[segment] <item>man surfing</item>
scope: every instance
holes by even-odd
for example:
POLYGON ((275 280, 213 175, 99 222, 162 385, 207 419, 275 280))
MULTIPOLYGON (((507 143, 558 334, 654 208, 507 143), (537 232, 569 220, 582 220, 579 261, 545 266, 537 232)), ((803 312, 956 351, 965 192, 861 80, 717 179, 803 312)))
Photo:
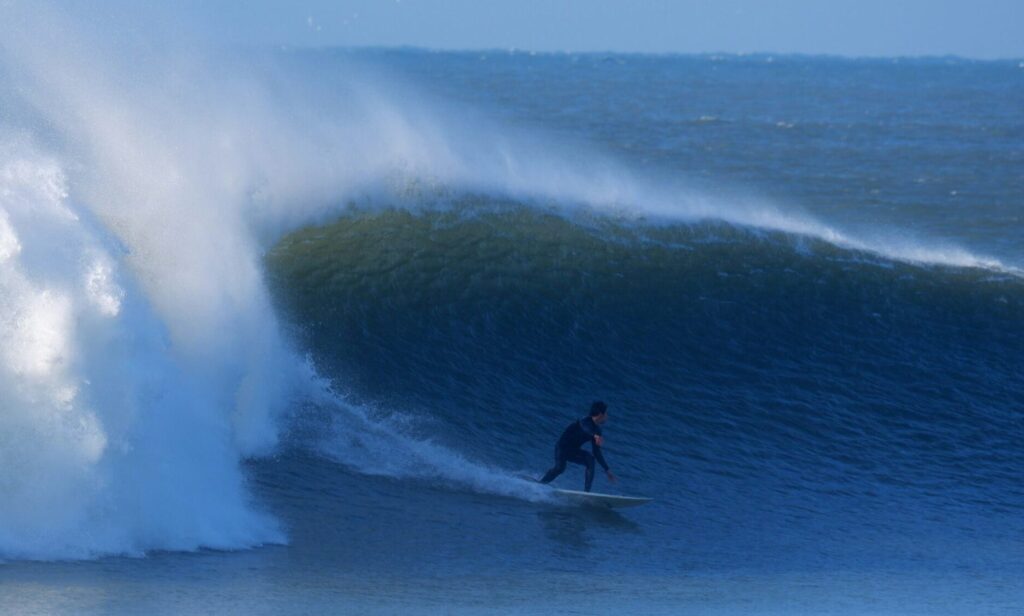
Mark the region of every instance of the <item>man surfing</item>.
POLYGON ((555 465, 538 481, 545 484, 549 483, 565 470, 567 461, 586 466, 585 491, 590 492, 593 481, 595 468, 595 459, 601 465, 610 481, 614 483, 618 480, 610 469, 604 458, 601 448, 603 441, 601 426, 607 421, 607 405, 601 401, 595 401, 591 406, 589 415, 570 424, 563 432, 555 446, 555 465), (581 449, 588 441, 592 444, 592 454, 581 449))

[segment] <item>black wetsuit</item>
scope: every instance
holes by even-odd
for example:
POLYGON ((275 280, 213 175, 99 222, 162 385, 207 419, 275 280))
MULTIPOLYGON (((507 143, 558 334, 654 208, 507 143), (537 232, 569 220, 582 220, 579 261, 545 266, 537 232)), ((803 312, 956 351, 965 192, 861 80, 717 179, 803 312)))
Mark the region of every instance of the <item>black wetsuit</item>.
POLYGON ((594 438, 602 434, 601 427, 589 416, 574 422, 565 429, 555 446, 555 464, 544 476, 539 482, 548 483, 561 474, 565 469, 567 461, 586 466, 585 491, 590 491, 593 481, 595 466, 595 458, 607 473, 609 467, 605 460, 600 447, 594 438), (580 448, 588 442, 592 444, 593 455, 580 448))

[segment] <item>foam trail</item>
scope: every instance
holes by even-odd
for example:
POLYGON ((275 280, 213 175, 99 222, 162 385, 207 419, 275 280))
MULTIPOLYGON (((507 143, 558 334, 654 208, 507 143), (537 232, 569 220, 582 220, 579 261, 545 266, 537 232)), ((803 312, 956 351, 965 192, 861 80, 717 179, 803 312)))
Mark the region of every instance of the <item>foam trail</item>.
POLYGON ((318 435, 311 443, 320 454, 364 474, 438 481, 468 488, 477 492, 535 501, 551 501, 551 493, 547 487, 515 477, 508 470, 493 467, 467 458, 416 433, 415 420, 392 411, 380 414, 367 407, 347 402, 346 397, 335 392, 330 385, 319 379, 315 379, 309 400, 330 414, 326 431, 320 423, 315 428, 318 435))

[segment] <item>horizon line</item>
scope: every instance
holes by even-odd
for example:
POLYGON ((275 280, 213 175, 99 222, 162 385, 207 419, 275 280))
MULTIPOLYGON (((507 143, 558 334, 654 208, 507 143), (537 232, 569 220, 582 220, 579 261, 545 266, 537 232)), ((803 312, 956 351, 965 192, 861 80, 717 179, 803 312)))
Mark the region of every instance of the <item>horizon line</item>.
POLYGON ((535 49, 515 47, 469 48, 429 47, 418 45, 346 45, 342 44, 308 45, 260 43, 247 45, 242 47, 271 48, 284 51, 297 50, 325 50, 415 52, 463 54, 494 54, 540 56, 627 56, 640 57, 747 58, 785 59, 790 58, 812 58, 846 60, 904 60, 917 61, 940 60, 954 60, 973 63, 1000 63, 1019 62, 1024 69, 1024 56, 1010 56, 987 58, 966 56, 957 54, 911 54, 895 55, 869 54, 858 55, 835 53, 755 51, 634 51, 612 50, 573 50, 535 49))

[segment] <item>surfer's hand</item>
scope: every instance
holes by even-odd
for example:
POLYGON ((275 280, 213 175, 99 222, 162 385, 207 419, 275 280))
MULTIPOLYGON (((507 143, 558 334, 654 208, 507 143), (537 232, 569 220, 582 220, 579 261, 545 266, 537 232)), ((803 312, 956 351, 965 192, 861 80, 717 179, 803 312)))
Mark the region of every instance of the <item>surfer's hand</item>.
POLYGON ((613 472, 609 470, 606 473, 607 477, 612 484, 617 483, 617 478, 613 472))
POLYGON ((600 447, 601 446, 603 445, 603 437, 599 435, 595 435, 594 437, 594 441, 596 445, 600 447))

